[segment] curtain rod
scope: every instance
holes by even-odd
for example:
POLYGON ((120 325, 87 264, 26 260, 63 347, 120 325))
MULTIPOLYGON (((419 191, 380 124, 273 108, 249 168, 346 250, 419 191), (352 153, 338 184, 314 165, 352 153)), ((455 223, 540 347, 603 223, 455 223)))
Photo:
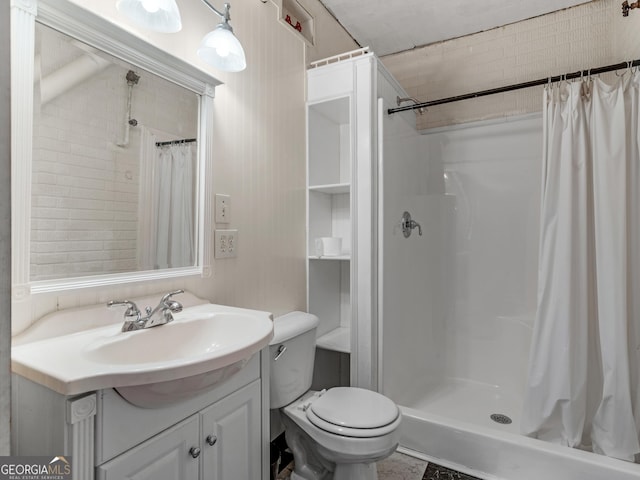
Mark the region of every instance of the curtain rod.
POLYGON ((603 67, 589 69, 563 75, 559 75, 517 84, 485 90, 437 100, 429 101, 387 109, 389 115, 400 112, 460 101, 495 94, 517 90, 559 81, 568 80, 624 69, 640 66, 640 59, 629 62, 624 62, 603 67))
POLYGON ((179 144, 195 142, 198 140, 195 138, 191 138, 189 139, 184 139, 169 141, 160 142, 156 142, 156 146, 162 146, 179 144))

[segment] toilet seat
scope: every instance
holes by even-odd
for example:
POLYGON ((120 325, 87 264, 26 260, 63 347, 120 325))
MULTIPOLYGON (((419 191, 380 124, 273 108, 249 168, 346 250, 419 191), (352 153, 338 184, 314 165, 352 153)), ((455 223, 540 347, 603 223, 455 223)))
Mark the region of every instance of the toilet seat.
POLYGON ((337 387, 328 390, 315 398, 306 408, 306 417, 315 426, 325 431, 339 435, 362 438, 382 436, 394 431, 400 422, 401 418, 399 409, 390 399, 373 391, 352 387, 337 387))

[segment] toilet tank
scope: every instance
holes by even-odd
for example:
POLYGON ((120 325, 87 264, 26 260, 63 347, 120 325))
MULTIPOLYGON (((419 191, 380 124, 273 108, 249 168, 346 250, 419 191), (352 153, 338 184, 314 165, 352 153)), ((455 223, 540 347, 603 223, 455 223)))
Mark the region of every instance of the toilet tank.
POLYGON ((274 319, 273 336, 269 346, 270 354, 270 409, 280 408, 287 405, 310 389, 312 381, 315 353, 316 331, 319 320, 315 315, 302 312, 292 312, 274 319))

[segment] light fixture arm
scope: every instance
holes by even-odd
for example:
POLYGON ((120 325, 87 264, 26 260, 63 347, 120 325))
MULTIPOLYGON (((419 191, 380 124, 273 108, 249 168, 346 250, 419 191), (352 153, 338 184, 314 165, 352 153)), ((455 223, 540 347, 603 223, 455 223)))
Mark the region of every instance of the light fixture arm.
POLYGON ((202 0, 206 5, 220 17, 221 17, 223 22, 227 24, 230 19, 230 15, 229 12, 230 8, 230 4, 225 2, 224 6, 224 10, 225 11, 221 12, 214 7, 208 0, 202 0))

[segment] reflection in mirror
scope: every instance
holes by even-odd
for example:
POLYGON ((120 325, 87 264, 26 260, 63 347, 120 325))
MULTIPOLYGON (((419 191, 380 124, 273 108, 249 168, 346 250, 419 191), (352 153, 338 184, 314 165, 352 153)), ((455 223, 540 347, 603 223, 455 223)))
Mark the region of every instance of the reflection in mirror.
POLYGON ((196 262, 197 141, 199 97, 196 93, 90 47, 52 29, 37 23, 34 92, 34 119, 30 280, 47 280, 115 273, 194 266, 196 262))

